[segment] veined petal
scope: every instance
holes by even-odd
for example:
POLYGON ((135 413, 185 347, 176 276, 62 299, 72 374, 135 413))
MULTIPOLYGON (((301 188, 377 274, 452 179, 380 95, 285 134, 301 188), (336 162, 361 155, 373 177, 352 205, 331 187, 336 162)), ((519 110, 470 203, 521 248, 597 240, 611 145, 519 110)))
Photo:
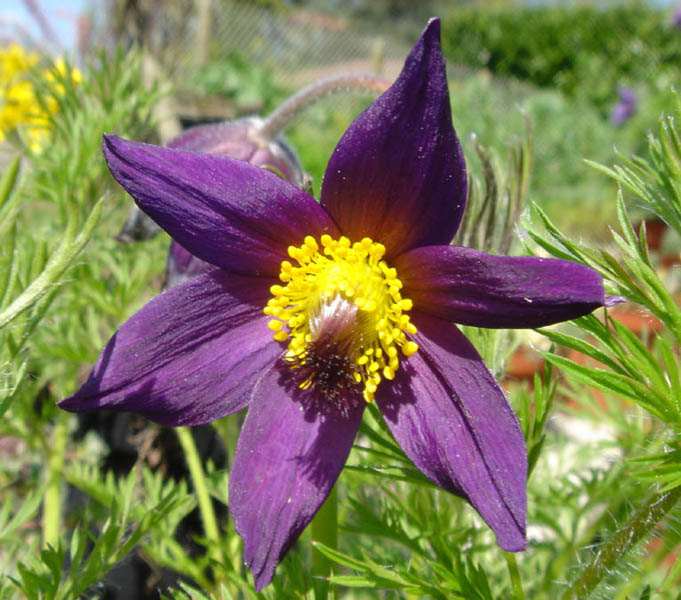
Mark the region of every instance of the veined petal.
POLYGON ((104 348, 88 380, 75 394, 58 403, 65 410, 77 412, 104 407, 117 410, 138 412, 158 423, 171 426, 207 423, 240 409, 246 405, 253 387, 262 375, 277 359, 281 353, 279 345, 273 341, 262 309, 267 300, 269 286, 274 280, 228 274, 214 267, 212 272, 200 275, 159 295, 124 323, 104 348))
POLYGON ((439 20, 433 18, 405 62, 402 73, 392 86, 360 115, 346 131, 330 159, 323 181, 321 202, 344 233, 353 240, 369 237, 385 244, 388 259, 416 246, 450 243, 464 211, 467 181, 463 154, 452 124, 444 59, 441 54, 439 20))
POLYGON ((345 463, 360 423, 364 407, 362 401, 352 406, 346 418, 339 410, 322 415, 316 410, 305 407, 305 392, 285 381, 285 373, 271 368, 263 377, 254 390, 248 413, 239 438, 230 479, 229 504, 236 530, 244 540, 244 558, 254 576, 257 592, 271 581, 276 566, 310 521, 330 492, 345 463))
POLYGON ((288 259, 287 246, 300 244, 307 234, 319 238, 324 232, 336 237, 338 229, 328 215, 309 195, 270 172, 241 161, 221 156, 188 152, 124 140, 108 134, 104 139, 104 153, 113 176, 131 195, 140 207, 185 248, 200 259, 229 271, 244 274, 278 275, 281 261, 288 259))
POLYGON ((433 317, 414 311, 413 319, 420 332, 414 337, 420 350, 403 363, 391 385, 379 386, 376 397, 377 403, 396 440, 416 466, 429 478, 444 489, 464 497, 471 503, 496 534, 498 544, 506 551, 519 551, 525 548, 527 458, 523 436, 516 418, 498 385, 471 344, 455 326, 433 317))
POLYGON ((534 328, 575 318, 589 313, 603 305, 605 300, 602 278, 596 271, 582 265, 563 260, 550 258, 493 256, 473 249, 456 246, 432 246, 415 249, 397 258, 394 263, 405 288, 404 294, 413 301, 415 306, 420 310, 449 321, 481 327, 506 328, 534 328))

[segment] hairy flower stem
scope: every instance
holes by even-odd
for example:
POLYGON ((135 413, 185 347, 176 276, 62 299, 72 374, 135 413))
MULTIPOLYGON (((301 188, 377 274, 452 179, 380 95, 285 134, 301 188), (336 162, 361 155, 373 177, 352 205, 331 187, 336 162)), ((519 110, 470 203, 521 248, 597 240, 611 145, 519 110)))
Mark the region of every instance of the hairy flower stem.
POLYGON ((619 529, 601 549, 590 564, 583 570, 580 576, 563 595, 563 600, 575 600, 586 598, 597 586, 604 577, 613 570, 618 561, 655 527, 659 522, 674 506, 681 496, 681 485, 671 491, 664 494, 656 494, 651 497, 648 502, 637 511, 623 527, 619 529))
POLYGON ((513 600, 524 600, 525 597, 521 581, 520 574, 514 553, 504 552, 504 555, 506 560, 511 582, 513 600))
MULTIPOLYGON (((329 495, 313 519, 311 524, 312 540, 320 542, 331 549, 338 549, 338 524, 337 511, 338 507, 337 488, 335 484, 329 495)), ((315 549, 313 555, 313 569, 315 596, 315 600, 326 600, 329 596, 329 584, 325 579, 332 574, 334 562, 315 549)), ((335 599, 337 595, 335 587, 331 592, 331 597, 335 599)))
POLYGON ((51 546, 55 547, 58 543, 61 517, 61 508, 64 458, 68 434, 67 421, 61 413, 57 418, 51 442, 48 448, 49 456, 47 471, 47 485, 43 501, 43 547, 51 546))
POLYGON ((371 95, 377 95, 383 93, 389 86, 391 82, 379 77, 368 74, 348 74, 332 77, 312 84, 296 93, 287 100, 267 117, 263 121, 259 129, 260 134, 267 139, 274 139, 288 127, 294 119, 309 107, 320 100, 332 95, 351 92, 359 93, 364 92, 371 95))
POLYGON ((206 483, 205 475, 199 454, 190 427, 177 427, 176 432, 184 453, 185 458, 192 480, 197 499, 205 536, 210 543, 208 551, 215 560, 222 561, 223 557, 219 530, 212 502, 206 483))

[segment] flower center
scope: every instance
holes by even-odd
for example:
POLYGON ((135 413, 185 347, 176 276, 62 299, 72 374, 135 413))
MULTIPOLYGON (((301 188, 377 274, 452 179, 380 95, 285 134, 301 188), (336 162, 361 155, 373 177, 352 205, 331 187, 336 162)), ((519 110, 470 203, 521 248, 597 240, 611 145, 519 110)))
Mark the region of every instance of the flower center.
POLYGON ((375 392, 382 378, 392 380, 399 366, 398 349, 407 357, 418 351, 418 344, 405 338, 407 333, 413 335, 417 331, 406 312, 412 308, 411 300, 401 297, 402 282, 398 279, 396 270, 382 260, 386 247, 367 238, 353 244, 345 236, 336 240, 325 234, 320 240, 322 249, 313 237, 307 235, 302 246, 288 248, 289 255, 299 266, 285 260, 281 264, 280 280, 286 285, 275 285, 270 288, 272 296, 264 310, 265 314, 273 317, 268 326, 274 333, 274 340, 289 343, 285 361, 295 374, 301 389, 315 388, 325 398, 339 402, 354 391, 360 391, 367 402, 373 401, 375 392))

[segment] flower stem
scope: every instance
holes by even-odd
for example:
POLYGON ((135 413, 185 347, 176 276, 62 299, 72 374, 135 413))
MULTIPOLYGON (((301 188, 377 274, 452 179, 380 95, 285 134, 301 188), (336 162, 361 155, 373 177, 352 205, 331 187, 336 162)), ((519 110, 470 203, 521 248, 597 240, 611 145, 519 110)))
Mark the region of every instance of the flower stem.
POLYGON ((389 87, 390 82, 382 78, 369 74, 348 74, 327 78, 308 86, 293 95, 267 117, 263 121, 259 129, 260 134, 267 139, 274 139, 288 127, 292 121, 310 106, 319 100, 335 94, 351 92, 363 92, 373 95, 381 94, 389 87))
POLYGON ((220 535, 212 502, 206 483, 205 475, 199 454, 190 427, 177 427, 176 432, 184 453, 185 458, 192 480, 197 499, 205 536, 210 543, 209 551, 213 558, 218 560, 222 559, 220 535))
POLYGON ((580 576, 563 595, 563 600, 575 600, 585 598, 595 589, 605 575, 609 574, 620 559, 654 528, 657 524, 673 507, 681 496, 681 485, 667 493, 653 495, 629 520, 623 527, 619 529, 601 549, 590 564, 583 570, 580 576))
POLYGON ((49 456, 47 470, 47 485, 43 501, 43 547, 49 545, 54 547, 58 544, 59 538, 61 515, 62 485, 62 475, 66 445, 68 435, 67 422, 63 416, 59 414, 53 433, 52 442, 49 448, 49 456))
MULTIPOLYGON (((338 507, 337 488, 335 484, 328 497, 313 519, 311 525, 312 539, 321 542, 329 548, 338 549, 338 522, 337 511, 338 507)), ((326 578, 332 574, 334 563, 320 552, 313 550, 313 568, 315 600, 325 600, 329 594, 329 584, 326 578)), ((332 598, 338 597, 335 588, 332 592, 332 598)))
POLYGON ((513 600, 524 600, 524 594, 521 581, 520 574, 514 553, 508 552, 504 552, 504 554, 507 564, 510 577, 513 596, 512 595, 513 600))

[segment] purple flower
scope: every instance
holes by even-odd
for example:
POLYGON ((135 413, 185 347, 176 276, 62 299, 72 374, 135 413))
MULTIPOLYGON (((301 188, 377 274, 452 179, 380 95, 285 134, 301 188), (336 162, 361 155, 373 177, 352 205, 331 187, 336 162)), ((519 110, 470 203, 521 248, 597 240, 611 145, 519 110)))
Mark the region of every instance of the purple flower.
POLYGON ((249 406, 230 476, 230 509, 258 590, 270 582, 276 566, 324 502, 346 462, 368 400, 375 401, 400 446, 419 469, 437 485, 468 500, 492 528, 502 549, 515 552, 525 548, 527 460, 522 430, 503 393, 475 350, 453 322, 485 327, 537 327, 583 315, 604 304, 602 278, 589 268, 556 259, 490 256, 476 250, 448 245, 461 221, 466 197, 466 166, 452 123, 438 19, 430 21, 395 83, 351 124, 330 158, 322 188, 320 203, 275 175, 239 160, 145 145, 106 135, 103 148, 112 173, 143 209, 189 251, 215 268, 163 293, 127 321, 106 345, 89 379, 77 393, 59 403, 64 410, 78 411, 106 407, 139 412, 164 425, 202 424, 249 406))
POLYGON ((617 89, 619 99, 613 108, 610 119, 612 124, 617 127, 621 126, 635 114, 637 109, 637 98, 634 90, 626 86, 619 86, 617 89))
POLYGON ((671 15, 670 20, 670 25, 676 29, 681 30, 681 6, 677 6, 671 15))

